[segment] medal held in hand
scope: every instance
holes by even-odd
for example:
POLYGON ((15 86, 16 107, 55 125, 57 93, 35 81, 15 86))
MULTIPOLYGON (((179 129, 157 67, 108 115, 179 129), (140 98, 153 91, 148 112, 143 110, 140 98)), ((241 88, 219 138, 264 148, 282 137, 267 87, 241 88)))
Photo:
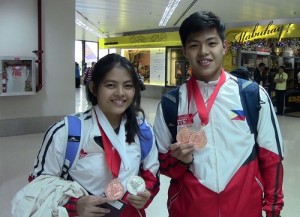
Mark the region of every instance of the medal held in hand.
POLYGON ((189 141, 189 139, 191 135, 191 131, 186 127, 183 128, 177 133, 176 138, 177 142, 182 143, 188 143, 189 141))
POLYGON ((201 129, 200 131, 192 133, 189 139, 190 144, 191 143, 194 143, 195 144, 195 148, 196 150, 200 150, 200 149, 204 148, 207 143, 207 139, 204 129, 201 129))
POLYGON ((146 184, 145 186, 145 182, 142 177, 136 176, 133 176, 129 177, 129 178, 127 182, 127 185, 126 185, 128 192, 134 195, 137 195, 138 192, 143 192, 145 190, 146 184))
POLYGON ((105 194, 107 198, 113 201, 120 199, 124 194, 124 188, 122 184, 117 179, 113 179, 107 186, 105 190, 105 194))
POLYGON ((177 142, 182 143, 194 143, 195 145, 195 149, 198 150, 204 148, 207 143, 207 138, 205 132, 203 128, 199 131, 195 132, 191 132, 187 127, 183 127, 177 134, 176 137, 177 142))

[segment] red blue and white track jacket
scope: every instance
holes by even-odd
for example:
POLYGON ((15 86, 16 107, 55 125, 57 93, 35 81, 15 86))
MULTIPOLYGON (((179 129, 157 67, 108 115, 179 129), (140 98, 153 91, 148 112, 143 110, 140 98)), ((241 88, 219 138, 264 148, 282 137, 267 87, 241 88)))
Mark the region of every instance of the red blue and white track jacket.
MULTIPOLYGON (((239 94, 239 89, 236 78, 226 73, 226 81, 221 87, 209 114, 209 122, 204 128, 208 142, 204 148, 194 152, 194 161, 190 166, 186 166, 170 155, 169 147, 172 142, 172 137, 164 120, 162 110, 159 104, 154 124, 154 130, 159 151, 161 173, 171 178, 168 196, 168 209, 170 217, 261 217, 263 209, 269 217, 278 217, 283 206, 283 193, 282 189, 283 173, 282 161, 283 157, 282 139, 279 127, 271 101, 264 89, 260 87, 261 107, 259 113, 257 145, 245 118, 240 111, 243 110, 239 94)), ((193 97, 188 112, 187 93, 187 87, 184 83, 179 90, 178 120, 183 116, 189 114, 195 115, 190 129, 196 131, 200 129, 201 123, 193 97)), ((210 96, 216 85, 217 81, 207 83, 197 81, 205 102, 210 96)), ((182 127, 181 122, 177 121, 177 131, 182 127)))
MULTIPOLYGON (((80 152, 80 156, 74 168, 69 171, 69 175, 91 194, 100 196, 105 192, 105 188, 109 182, 113 179, 112 174, 107 165, 102 141, 95 114, 91 109, 82 114, 84 120, 82 126, 83 126, 81 139, 82 145, 80 152)), ((123 185, 126 193, 121 200, 127 201, 127 193, 126 185, 128 178, 132 175, 139 175, 145 180, 146 188, 150 191, 151 195, 150 199, 143 209, 137 209, 128 204, 122 212, 121 217, 145 217, 145 209, 150 203, 159 190, 159 178, 158 173, 159 165, 157 148, 155 144, 154 133, 153 134, 153 143, 150 151, 146 157, 141 162, 141 149, 138 136, 136 135, 134 143, 129 144, 125 142, 125 125, 126 119, 125 117, 120 125, 120 129, 117 136, 123 138, 124 142, 118 145, 123 147, 122 161, 120 167, 118 179, 123 185)), ((41 148, 35 161, 34 169, 29 179, 33 179, 42 174, 60 176, 64 160, 68 134, 65 122, 62 120, 49 128, 45 135, 41 148)), ((75 203, 72 207, 72 202, 76 201, 73 197, 72 200, 66 207, 70 216, 77 216, 75 203)), ((106 135, 109 137, 116 132, 111 132, 111 135, 106 135)), ((152 130, 151 126, 148 124, 150 128, 152 130)), ((97 114, 98 109, 96 108, 97 114)))

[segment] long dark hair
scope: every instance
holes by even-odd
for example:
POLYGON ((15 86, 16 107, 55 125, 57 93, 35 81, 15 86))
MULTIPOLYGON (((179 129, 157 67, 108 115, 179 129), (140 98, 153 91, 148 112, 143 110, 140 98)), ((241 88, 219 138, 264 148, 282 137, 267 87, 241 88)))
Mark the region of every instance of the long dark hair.
MULTIPOLYGON (((143 119, 145 115, 143 110, 141 107, 141 94, 139 80, 133 66, 130 61, 118 54, 113 53, 105 56, 98 61, 93 67, 92 72, 91 81, 94 83, 93 88, 93 92, 97 92, 99 85, 105 78, 108 73, 117 65, 118 65, 124 68, 131 74, 135 91, 134 98, 133 96, 133 101, 130 106, 126 109, 125 113, 127 118, 127 121, 125 125, 126 133, 127 131, 126 138, 126 142, 130 143, 134 142, 135 135, 139 133, 139 127, 136 115, 142 114, 143 119)), ((97 97, 93 95, 93 93, 87 87, 87 100, 94 106, 98 104, 97 97)))

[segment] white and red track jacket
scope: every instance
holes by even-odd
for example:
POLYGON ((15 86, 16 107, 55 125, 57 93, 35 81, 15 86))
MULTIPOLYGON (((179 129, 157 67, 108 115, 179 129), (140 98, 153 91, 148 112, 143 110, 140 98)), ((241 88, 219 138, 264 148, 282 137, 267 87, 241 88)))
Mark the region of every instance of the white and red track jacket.
MULTIPOLYGON (((100 132, 98 126, 96 116, 92 109, 82 114, 84 120, 82 126, 83 126, 81 139, 82 145, 80 152, 80 156, 74 168, 69 171, 69 175, 91 194, 100 196, 105 192, 105 188, 109 182, 113 179, 112 174, 107 165, 100 132)), ((125 142, 125 124, 126 120, 124 117, 117 135, 114 131, 106 135, 110 138, 116 136, 124 141, 117 145, 120 147, 115 147, 118 151, 122 149, 123 153, 119 153, 121 158, 121 164, 118 179, 123 184, 126 194, 121 199, 128 203, 126 185, 128 178, 132 175, 139 175, 145 180, 146 188, 150 191, 151 195, 150 199, 143 209, 137 209, 128 204, 122 212, 121 217, 145 217, 145 209, 150 203, 159 190, 159 178, 158 171, 159 167, 158 152, 155 142, 154 133, 153 134, 153 143, 150 151, 143 161, 141 161, 141 149, 138 136, 136 135, 134 143, 129 144, 125 142)), ((50 127, 46 133, 41 147, 34 165, 34 170, 29 179, 33 179, 42 174, 60 176, 64 160, 67 141, 67 129, 64 119, 50 127)), ((73 201, 66 205, 70 216, 76 216, 76 207, 72 206, 72 202, 77 200, 72 198, 73 201)), ((100 115, 97 106, 96 110, 98 118, 100 115)), ((107 129, 107 125, 102 127, 107 129)), ((103 121, 99 119, 100 123, 103 121)), ((151 130, 151 126, 148 124, 151 130)))
MULTIPOLYGON (((257 145, 245 118, 240 111, 243 110, 239 93, 239 89, 236 78, 226 73, 226 81, 221 87, 209 114, 209 122, 204 128, 208 142, 204 148, 194 152, 194 162, 188 167, 170 155, 169 147, 172 142, 172 138, 164 119, 161 106, 158 107, 154 125, 154 130, 159 151, 161 173, 171 178, 171 182, 168 194, 168 209, 170 217, 261 217, 263 209, 269 217, 278 216, 283 206, 283 193, 282 189, 283 173, 283 168, 282 164, 283 156, 282 137, 270 98, 264 89, 260 87, 261 107, 259 114, 257 145)), ((200 129, 201 123, 193 97, 188 110, 187 85, 183 84, 179 91, 178 120, 185 115, 190 114, 195 115, 190 129, 196 131, 200 129)), ((207 83, 197 81, 205 102, 210 96, 216 85, 217 81, 207 83)), ((182 128, 181 121, 177 121, 177 129, 182 128)))

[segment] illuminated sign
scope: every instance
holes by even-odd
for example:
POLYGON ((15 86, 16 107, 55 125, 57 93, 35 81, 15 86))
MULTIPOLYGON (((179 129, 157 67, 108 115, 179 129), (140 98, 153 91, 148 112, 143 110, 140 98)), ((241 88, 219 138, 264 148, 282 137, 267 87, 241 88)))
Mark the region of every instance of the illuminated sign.
POLYGON ((153 42, 158 42, 165 41, 169 40, 167 38, 167 34, 165 33, 160 33, 156 34, 142 35, 137 35, 131 36, 129 37, 130 43, 136 43, 153 42))
POLYGON ((244 42, 249 41, 260 38, 267 38, 268 36, 272 37, 277 36, 279 42, 284 32, 288 32, 291 28, 290 28, 292 24, 291 23, 284 25, 273 25, 273 21, 270 21, 268 25, 264 27, 258 25, 260 24, 258 22, 254 27, 252 31, 243 31, 235 35, 234 39, 238 42, 244 42))

